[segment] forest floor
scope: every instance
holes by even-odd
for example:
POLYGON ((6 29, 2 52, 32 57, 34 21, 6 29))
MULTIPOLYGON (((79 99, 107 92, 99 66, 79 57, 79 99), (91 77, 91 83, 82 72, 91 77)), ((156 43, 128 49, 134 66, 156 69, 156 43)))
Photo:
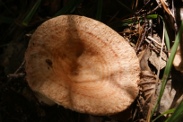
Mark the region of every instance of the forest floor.
POLYGON ((183 3, 179 1, 168 0, 167 3, 162 0, 151 1, 151 0, 98 0, 30 0, 0 0, 0 122, 144 122, 148 121, 161 122, 168 120, 172 113, 174 113, 176 107, 181 103, 183 96, 183 75, 181 72, 183 70, 179 65, 181 61, 181 44, 177 51, 178 43, 175 45, 179 27, 183 28, 181 25, 181 13, 180 11, 183 3), (51 106, 39 102, 26 82, 24 64, 24 55, 28 45, 31 35, 40 24, 49 19, 59 15, 63 15, 65 14, 72 14, 86 16, 102 22, 109 26, 125 38, 134 49, 139 59, 142 72, 141 77, 140 92, 138 97, 131 107, 130 111, 124 114, 123 112, 112 116, 95 116, 79 113, 66 109, 59 105, 51 106), (173 58, 172 53, 174 53, 177 60, 168 60, 173 58), (163 115, 164 111, 167 114, 163 115), (154 113, 150 112, 154 110, 154 113))

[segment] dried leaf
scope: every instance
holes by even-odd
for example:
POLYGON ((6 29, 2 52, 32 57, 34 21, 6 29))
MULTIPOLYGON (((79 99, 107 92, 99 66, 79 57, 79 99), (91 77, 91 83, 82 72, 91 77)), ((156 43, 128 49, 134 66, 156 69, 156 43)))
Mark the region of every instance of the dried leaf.
POLYGON ((162 56, 160 60, 159 61, 159 57, 158 54, 153 51, 152 51, 151 55, 149 59, 150 63, 158 70, 160 66, 160 69, 163 69, 166 65, 167 56, 166 55, 163 51, 162 54, 162 56))

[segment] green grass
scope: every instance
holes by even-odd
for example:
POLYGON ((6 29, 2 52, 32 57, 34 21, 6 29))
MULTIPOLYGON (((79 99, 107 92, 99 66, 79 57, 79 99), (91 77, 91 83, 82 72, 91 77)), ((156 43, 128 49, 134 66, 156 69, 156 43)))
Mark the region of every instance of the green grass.
POLYGON ((163 116, 166 116, 167 114, 171 114, 175 112, 175 108, 171 109, 170 109, 164 112, 158 116, 154 119, 153 120, 152 122, 154 122, 163 116))
POLYGON ((183 100, 177 107, 174 112, 165 122, 181 122, 181 121, 183 118, 183 100))
POLYGON ((103 0, 98 0, 97 7, 96 19, 99 20, 101 20, 102 16, 103 2, 103 0))
POLYGON ((27 14, 22 23, 23 26, 27 26, 32 19, 33 15, 34 16, 40 5, 42 0, 38 0, 35 4, 27 14))
POLYGON ((171 70, 173 62, 178 46, 180 42, 181 36, 183 32, 183 22, 182 20, 180 28, 176 36, 175 41, 171 49, 171 53, 166 65, 163 76, 162 81, 161 80, 162 84, 160 90, 159 96, 158 97, 157 102, 152 112, 152 116, 153 115, 159 105, 165 89, 165 87, 167 83, 167 81, 169 77, 171 70))
POLYGON ((155 19, 154 20, 158 18, 158 14, 150 14, 144 17, 142 16, 139 16, 138 21, 135 17, 124 19, 124 20, 113 23, 110 25, 112 28, 116 28, 129 26, 131 24, 137 24, 143 22, 144 22, 144 20, 145 18, 149 20, 149 19, 153 19, 151 20, 155 19))
MULTIPOLYGON (((1 27, 0 43, 1 53, 3 52, 5 47, 11 42, 21 43, 28 42, 29 38, 24 35, 33 33, 34 31, 42 21, 37 23, 36 24, 37 20, 46 20, 53 17, 65 14, 78 14, 96 19, 105 23, 109 21, 108 25, 113 28, 121 31, 121 28, 129 27, 139 23, 143 23, 145 19, 149 20, 150 19, 158 23, 157 21, 160 17, 162 21, 163 21, 165 41, 167 50, 172 52, 167 62, 164 72, 163 77, 161 81, 162 83, 158 99, 156 102, 156 105, 152 112, 152 117, 157 109, 159 105, 166 86, 167 80, 169 78, 172 67, 172 63, 178 46, 180 42, 180 37, 183 32, 183 22, 181 23, 180 28, 176 36, 175 41, 171 47, 172 40, 170 40, 166 26, 170 26, 164 22, 165 18, 159 16, 159 13, 158 12, 146 15, 147 14, 141 15, 135 15, 135 9, 132 9, 130 1, 126 5, 125 1, 119 0, 114 0, 109 4, 105 4, 108 2, 104 0, 91 0, 87 1, 81 0, 66 0, 66 3, 60 6, 56 12, 51 15, 47 14, 47 8, 49 12, 49 6, 50 5, 46 6, 47 3, 43 0, 37 0, 33 1, 25 0, 18 0, 19 4, 16 2, 12 2, 12 0, 8 0, 4 1, 0 0, 0 7, 1 10, 0 15, 0 29, 1 27)), ((173 114, 167 118, 166 122, 179 122, 183 115, 183 102, 181 102, 177 108, 171 109, 166 111, 159 116, 150 121, 156 122, 160 118, 166 114, 173 114)), ((14 61, 13 63, 8 65, 14 65, 14 61)), ((142 8, 140 5, 137 7, 142 8)))
POLYGON ((60 9, 55 15, 56 16, 64 14, 70 14, 74 12, 76 8, 83 0, 70 0, 66 2, 68 3, 64 6, 62 6, 64 7, 60 9))

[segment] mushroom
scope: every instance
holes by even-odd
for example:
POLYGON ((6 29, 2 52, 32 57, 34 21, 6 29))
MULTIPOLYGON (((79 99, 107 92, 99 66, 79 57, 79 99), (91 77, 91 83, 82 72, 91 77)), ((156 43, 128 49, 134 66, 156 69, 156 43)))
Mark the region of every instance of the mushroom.
POLYGON ((102 23, 87 17, 75 15, 61 15, 45 22, 39 26, 32 36, 25 54, 25 58, 26 62, 25 66, 26 74, 26 79, 32 90, 39 94, 42 98, 46 98, 44 102, 48 99, 58 104, 75 111, 95 115, 111 115, 122 111, 128 108, 133 102, 137 96, 139 91, 138 87, 139 75, 140 72, 139 61, 134 50, 125 39, 109 27, 102 23))

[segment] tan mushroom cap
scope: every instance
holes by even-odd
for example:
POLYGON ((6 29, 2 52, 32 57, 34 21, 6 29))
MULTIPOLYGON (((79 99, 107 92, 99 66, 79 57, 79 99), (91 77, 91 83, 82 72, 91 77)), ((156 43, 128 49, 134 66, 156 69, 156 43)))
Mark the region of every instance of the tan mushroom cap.
POLYGON ((107 26, 100 22, 83 16, 71 15, 61 15, 45 22, 40 26, 37 29, 32 36, 25 55, 27 79, 29 85, 33 90, 46 97, 58 104, 70 109, 80 112, 96 115, 104 115, 113 114, 124 110, 130 106, 138 94, 138 85, 140 69, 138 59, 134 50, 120 35, 107 26))

